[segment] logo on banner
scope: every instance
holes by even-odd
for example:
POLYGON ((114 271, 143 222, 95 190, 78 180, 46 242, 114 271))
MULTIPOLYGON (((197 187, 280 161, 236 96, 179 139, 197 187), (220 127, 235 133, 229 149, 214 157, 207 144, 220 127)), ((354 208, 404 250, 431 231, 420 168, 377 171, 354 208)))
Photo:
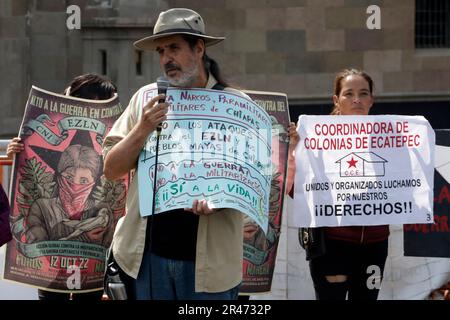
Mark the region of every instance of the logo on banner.
POLYGON ((385 165, 388 161, 373 152, 352 152, 341 158, 335 162, 339 164, 340 177, 378 177, 385 176, 385 165))

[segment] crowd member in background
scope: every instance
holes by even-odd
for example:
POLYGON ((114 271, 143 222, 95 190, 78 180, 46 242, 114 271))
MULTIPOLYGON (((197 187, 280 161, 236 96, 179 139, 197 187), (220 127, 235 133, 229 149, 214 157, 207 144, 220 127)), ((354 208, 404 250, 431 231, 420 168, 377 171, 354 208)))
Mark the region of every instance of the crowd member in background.
MULTIPOLYGON (((389 225, 383 225, 373 226, 323 227, 325 247, 325 252, 321 255, 311 258, 309 264, 317 300, 377 300, 388 251, 389 225), (380 270, 380 277, 375 286, 368 287, 367 282, 369 275, 366 270, 371 265, 378 266, 380 270)), ((345 69, 336 75, 334 83, 334 93, 333 98, 334 106, 331 114, 344 116, 349 115, 368 115, 374 101, 373 93, 374 85, 372 78, 363 71, 355 69, 345 69)), ((290 163, 293 163, 293 153, 290 153, 290 163)))

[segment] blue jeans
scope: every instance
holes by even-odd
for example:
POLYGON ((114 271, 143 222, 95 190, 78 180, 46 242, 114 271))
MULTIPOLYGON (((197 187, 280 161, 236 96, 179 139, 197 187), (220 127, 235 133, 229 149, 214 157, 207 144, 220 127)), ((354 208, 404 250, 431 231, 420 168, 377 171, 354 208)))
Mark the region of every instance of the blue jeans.
POLYGON ((169 259, 158 256, 145 250, 139 274, 135 282, 135 291, 137 300, 227 300, 236 300, 239 292, 238 286, 223 292, 214 293, 202 292, 195 292, 195 262, 169 259))

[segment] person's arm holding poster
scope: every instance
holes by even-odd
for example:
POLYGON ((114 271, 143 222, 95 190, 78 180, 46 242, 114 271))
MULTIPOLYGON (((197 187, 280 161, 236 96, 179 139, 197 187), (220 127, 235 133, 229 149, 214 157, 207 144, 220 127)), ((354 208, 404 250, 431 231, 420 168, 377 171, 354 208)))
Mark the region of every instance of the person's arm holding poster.
POLYGON ((288 130, 289 139, 288 160, 287 178, 286 185, 286 193, 290 195, 293 199, 293 192, 295 172, 295 150, 299 142, 300 137, 297 131, 296 125, 293 121, 289 125, 288 130))
MULTIPOLYGON (((302 238, 304 243, 308 243, 308 246, 316 248, 314 255, 310 255, 310 271, 314 284, 316 300, 377 300, 388 250, 389 225, 374 225, 368 226, 353 225, 349 226, 310 228, 316 231, 310 235, 321 240, 315 242, 311 241, 311 236, 302 238), (375 287, 368 286, 368 279, 370 275, 367 271, 369 267, 376 267, 380 275, 376 280, 377 282, 375 287)), ((367 116, 372 107, 374 100, 373 94, 374 84, 370 76, 364 71, 353 69, 345 69, 336 75, 334 82, 333 107, 331 115, 342 116, 367 116)), ((295 212, 299 215, 305 214, 303 212, 295 212)))
POLYGON ((14 137, 8 145, 7 148, 7 154, 8 158, 11 158, 16 154, 24 150, 24 144, 19 141, 21 141, 20 137, 14 137))

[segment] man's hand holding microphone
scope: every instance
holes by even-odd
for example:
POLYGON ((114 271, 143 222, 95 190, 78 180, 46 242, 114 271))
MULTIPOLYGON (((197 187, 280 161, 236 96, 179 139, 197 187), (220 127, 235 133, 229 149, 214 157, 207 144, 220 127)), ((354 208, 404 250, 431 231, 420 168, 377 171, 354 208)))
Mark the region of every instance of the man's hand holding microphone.
POLYGON ((159 135, 161 128, 162 122, 166 120, 167 116, 168 108, 169 104, 165 102, 167 89, 169 87, 169 83, 167 79, 163 77, 159 77, 157 80, 158 91, 158 95, 154 97, 144 106, 143 110, 143 114, 140 121, 140 126, 144 133, 148 135, 156 129, 159 135))

